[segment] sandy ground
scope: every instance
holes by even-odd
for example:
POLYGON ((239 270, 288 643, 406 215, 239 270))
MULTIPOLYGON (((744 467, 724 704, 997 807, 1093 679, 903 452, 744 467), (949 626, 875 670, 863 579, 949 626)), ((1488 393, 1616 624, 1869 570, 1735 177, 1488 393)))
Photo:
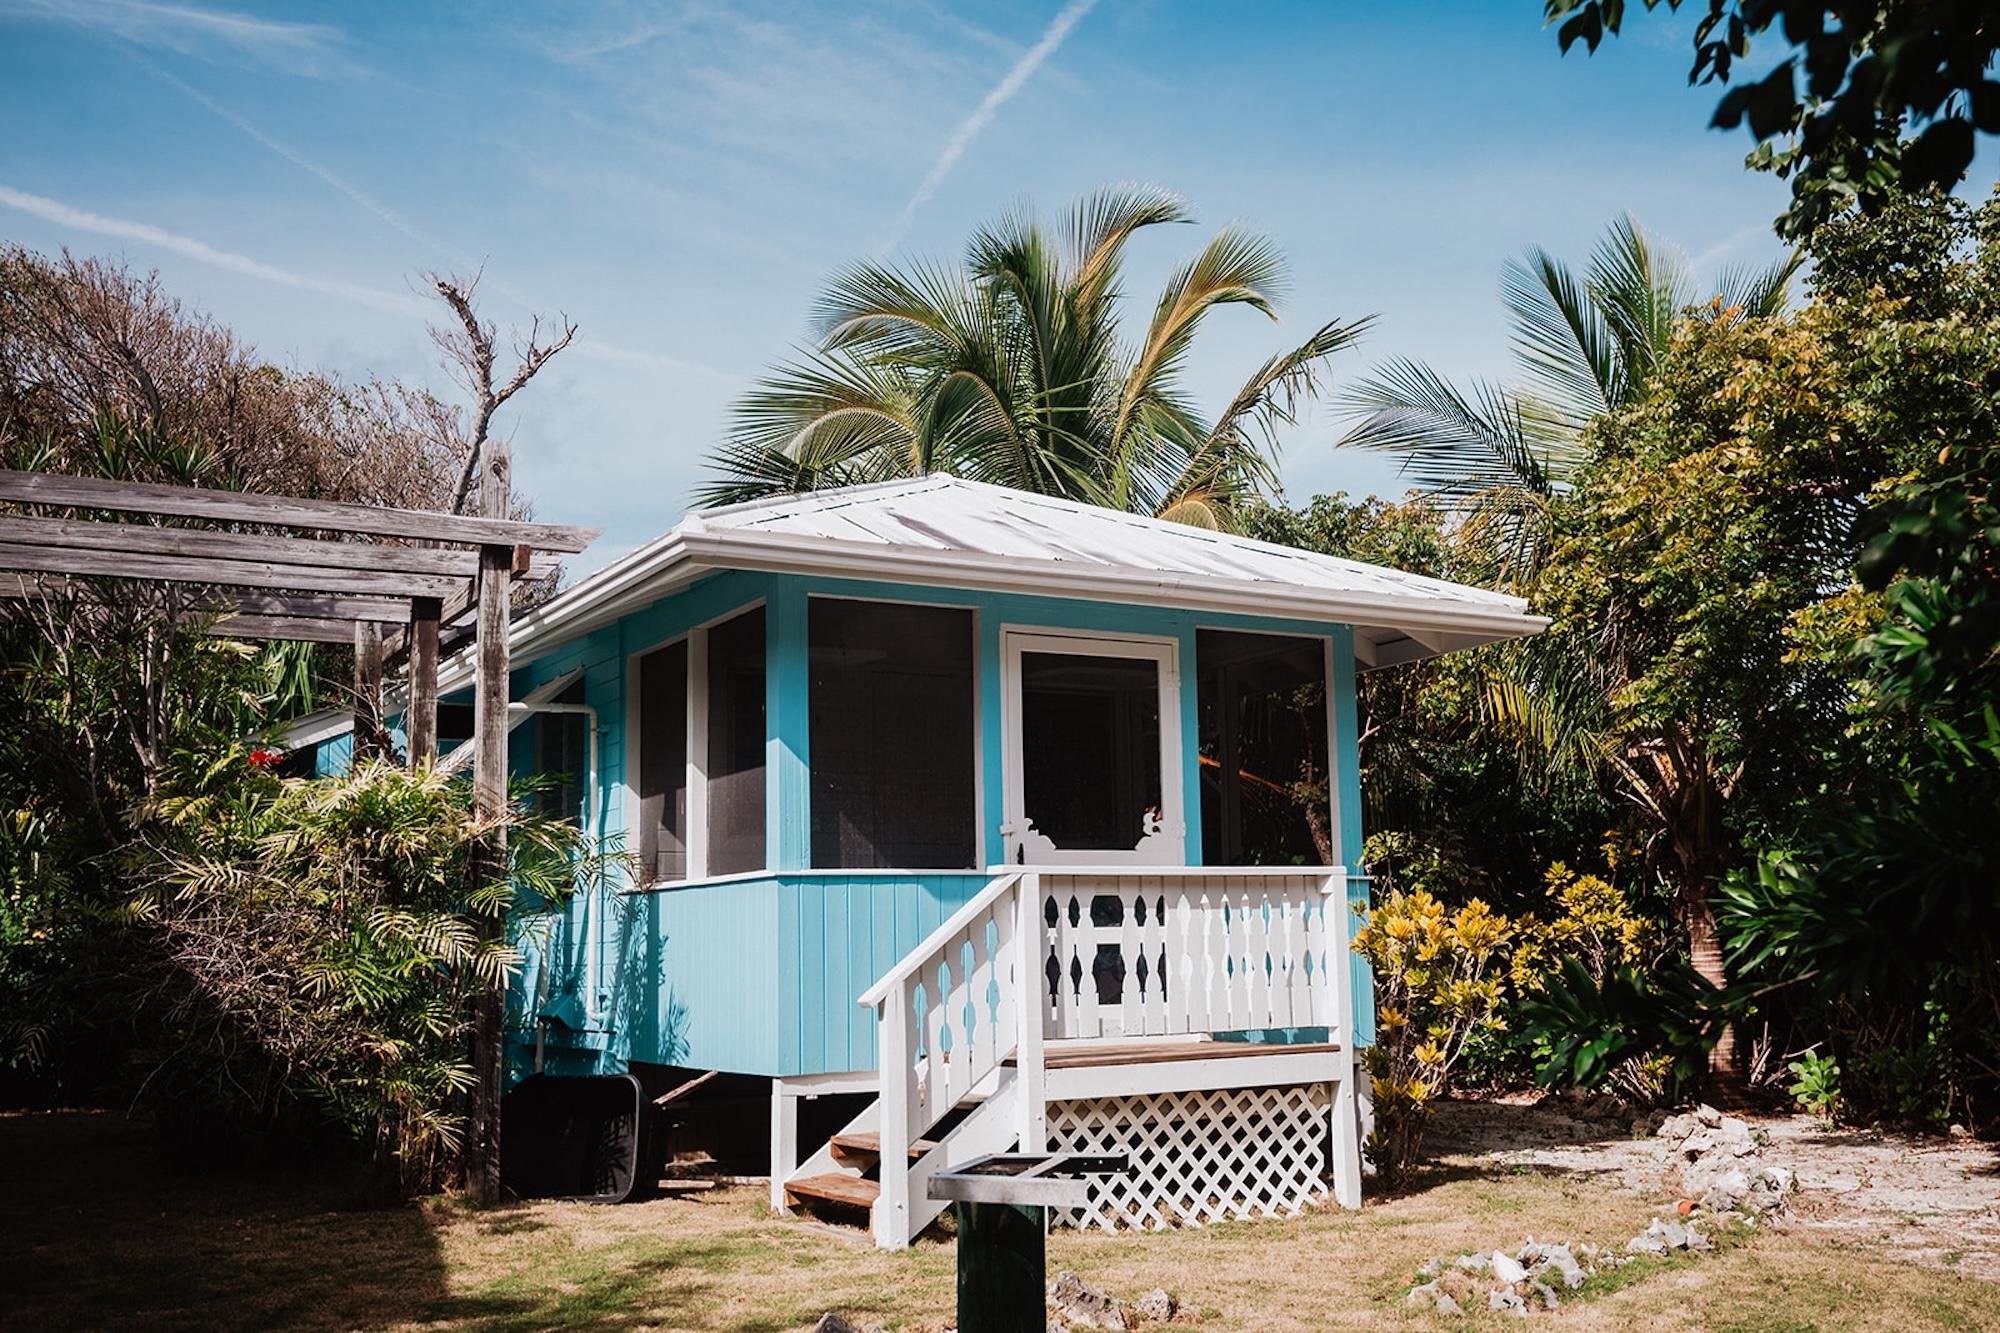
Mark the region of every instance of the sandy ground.
MULTIPOLYGON (((1800 1185, 1789 1226, 1829 1241, 1992 1281, 2000 1281, 2000 1152, 1983 1142, 1828 1128, 1807 1117, 1743 1115, 1762 1145, 1764 1160, 1796 1171, 1800 1185)), ((1504 1100, 1448 1103, 1441 1108, 1430 1143, 1440 1154, 1478 1168, 1521 1167, 1612 1179, 1668 1204, 1673 1200, 1664 1145, 1652 1137, 1636 1137, 1630 1119, 1581 1117, 1560 1106, 1504 1100)))

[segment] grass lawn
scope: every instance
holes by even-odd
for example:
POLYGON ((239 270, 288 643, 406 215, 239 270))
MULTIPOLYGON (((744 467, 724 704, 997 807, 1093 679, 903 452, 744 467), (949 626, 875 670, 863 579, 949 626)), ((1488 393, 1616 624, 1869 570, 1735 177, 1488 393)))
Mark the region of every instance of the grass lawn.
MULTIPOLYGON (((179 1178, 161 1174, 147 1129, 106 1115, 0 1116, 0 1324, 7 1327, 612 1328, 787 1330, 807 1327, 828 1308, 905 1329, 936 1328, 952 1315, 954 1251, 949 1243, 926 1243, 905 1254, 883 1254, 818 1228, 771 1216, 758 1190, 737 1189, 612 1208, 542 1203, 477 1212, 442 1203, 388 1212, 349 1211, 332 1204, 324 1182, 179 1178)), ((1333 1327, 1516 1327, 1516 1320, 1479 1313, 1464 1321, 1410 1313, 1400 1303, 1412 1269, 1428 1257, 1519 1244, 1525 1236, 1615 1243, 1645 1226, 1656 1206, 1623 1185, 1591 1176, 1454 1167, 1427 1188, 1347 1214, 1328 1209, 1298 1219, 1143 1237, 1055 1234, 1049 1260, 1128 1300, 1153 1285, 1174 1291, 1202 1330, 1303 1330, 1333 1327)), ((1566 1329, 2000 1329, 2000 1286, 1791 1233, 1771 1232, 1714 1255, 1627 1268, 1607 1289, 1543 1322, 1566 1329)))

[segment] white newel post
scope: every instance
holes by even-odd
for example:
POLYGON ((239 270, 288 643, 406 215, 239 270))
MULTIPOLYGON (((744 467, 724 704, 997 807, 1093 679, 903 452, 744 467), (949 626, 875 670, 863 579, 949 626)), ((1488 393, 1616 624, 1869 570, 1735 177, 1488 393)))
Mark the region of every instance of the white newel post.
POLYGON ((880 1191, 872 1212, 872 1226, 878 1248, 902 1249, 909 1244, 909 1211, 910 1081, 913 1077, 907 980, 899 980, 883 998, 878 1063, 880 1082, 879 1174, 880 1191))
POLYGON ((1016 1071, 1021 1153, 1047 1152, 1047 1112, 1043 1044, 1048 1008, 1045 998, 1046 980, 1042 972, 1043 947, 1042 897, 1040 876, 1029 874, 1015 885, 1016 909, 1015 951, 1019 970, 1016 989, 1018 1006, 1016 1071))

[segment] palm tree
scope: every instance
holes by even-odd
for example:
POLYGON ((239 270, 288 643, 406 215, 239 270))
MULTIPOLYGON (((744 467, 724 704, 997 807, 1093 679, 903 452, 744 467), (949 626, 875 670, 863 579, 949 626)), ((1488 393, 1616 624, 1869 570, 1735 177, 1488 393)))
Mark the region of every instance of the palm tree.
POLYGON ((1328 357, 1353 343, 1370 320, 1325 323, 1300 345, 1265 361, 1214 418, 1203 417, 1182 383, 1191 346, 1205 316, 1220 305, 1244 305, 1273 318, 1285 275, 1282 257, 1270 240, 1231 226, 1218 232, 1170 277, 1136 346, 1121 340, 1118 317, 1125 245, 1142 228, 1194 220, 1182 199, 1157 188, 1134 186, 1101 191, 1076 202, 1055 232, 1030 213, 1014 214, 975 233, 961 262, 858 263, 838 275, 816 304, 813 345, 768 372, 736 406, 731 433, 709 462, 720 477, 700 491, 709 504, 938 471, 1218 529, 1234 528, 1241 503, 1272 480, 1276 430, 1293 422, 1298 402, 1318 392, 1328 357))
MULTIPOLYGON (((1462 390, 1422 361, 1393 360, 1341 397, 1364 418, 1338 445, 1402 454, 1404 472, 1423 490, 1504 531, 1507 560, 1498 574, 1507 581, 1528 582, 1540 553, 1548 503, 1567 490, 1588 457, 1582 432, 1593 419, 1642 398, 1681 317, 1703 296, 1686 257, 1648 235, 1629 213, 1612 222, 1581 273, 1537 246, 1503 268, 1501 294, 1513 321, 1511 344, 1522 378, 1512 386, 1478 383, 1462 390)), ((1733 317, 1765 317, 1783 313, 1801 255, 1763 268, 1722 272, 1712 292, 1714 308, 1733 317)))
MULTIPOLYGON (((1703 295, 1684 257, 1653 239, 1628 214, 1610 225, 1581 275, 1540 247, 1505 267, 1501 295, 1513 319, 1512 348, 1522 373, 1519 384, 1457 387, 1421 361, 1394 361, 1342 397, 1365 416, 1340 445, 1399 453, 1418 488, 1456 508, 1467 526, 1492 542, 1496 580, 1531 595, 1545 551, 1551 511, 1590 459, 1588 424, 1645 397, 1677 324, 1703 295)), ((1487 720, 1509 728, 1528 758, 1609 779, 1634 803, 1664 850, 1695 969, 1719 987, 1727 980, 1711 902, 1722 846, 1721 811, 1735 782, 1688 726, 1631 728, 1620 724, 1616 700, 1626 683, 1621 647, 1598 634, 1551 634, 1505 646, 1488 655, 1482 684, 1487 720)), ((1797 253, 1776 265, 1721 274, 1708 305, 1716 319, 1771 317, 1782 313, 1801 258, 1797 253)), ((1712 1072, 1732 1077, 1733 1042, 1727 1032, 1712 1053, 1712 1072)))

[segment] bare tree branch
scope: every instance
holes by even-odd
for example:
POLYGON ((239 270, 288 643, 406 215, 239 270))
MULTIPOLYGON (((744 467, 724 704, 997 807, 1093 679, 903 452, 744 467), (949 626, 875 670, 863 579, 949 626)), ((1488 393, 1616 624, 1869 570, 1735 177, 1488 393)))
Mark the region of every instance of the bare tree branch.
POLYGON ((458 480, 453 493, 452 512, 461 513, 475 486, 495 412, 533 379, 548 362, 572 342, 578 326, 560 314, 546 331, 541 315, 534 316, 525 336, 514 339, 516 368, 504 384, 495 385, 497 335, 493 324, 480 320, 475 303, 479 272, 467 280, 432 273, 426 276, 457 321, 457 327, 432 325, 429 331, 454 379, 473 401, 469 428, 463 441, 458 480))

